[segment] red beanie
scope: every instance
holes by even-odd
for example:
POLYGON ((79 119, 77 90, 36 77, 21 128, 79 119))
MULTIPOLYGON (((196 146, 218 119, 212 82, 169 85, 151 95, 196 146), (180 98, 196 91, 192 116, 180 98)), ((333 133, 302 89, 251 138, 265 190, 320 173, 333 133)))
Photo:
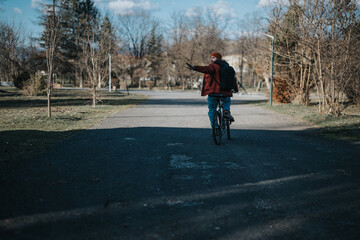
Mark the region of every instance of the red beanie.
POLYGON ((219 60, 223 59, 222 58, 221 54, 217 52, 215 52, 210 55, 213 56, 217 58, 219 60))

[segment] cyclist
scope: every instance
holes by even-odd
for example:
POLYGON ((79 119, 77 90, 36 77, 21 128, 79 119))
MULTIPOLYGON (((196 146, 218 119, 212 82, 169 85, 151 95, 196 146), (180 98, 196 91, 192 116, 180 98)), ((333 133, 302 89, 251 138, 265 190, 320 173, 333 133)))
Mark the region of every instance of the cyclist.
MULTIPOLYGON (((213 116, 215 113, 217 105, 217 101, 214 95, 221 96, 226 96, 222 100, 224 104, 224 117, 229 119, 232 123, 234 120, 230 112, 231 99, 229 98, 233 96, 232 90, 228 91, 221 90, 219 85, 220 81, 219 74, 220 66, 225 64, 228 65, 228 63, 222 59, 221 53, 215 52, 210 55, 211 63, 207 66, 193 66, 186 62, 188 69, 204 73, 203 83, 202 85, 201 96, 208 96, 207 101, 208 99, 208 106, 209 110, 208 114, 210 121, 212 127, 213 125, 213 116)), ((236 83, 234 92, 238 92, 238 87, 236 83)))

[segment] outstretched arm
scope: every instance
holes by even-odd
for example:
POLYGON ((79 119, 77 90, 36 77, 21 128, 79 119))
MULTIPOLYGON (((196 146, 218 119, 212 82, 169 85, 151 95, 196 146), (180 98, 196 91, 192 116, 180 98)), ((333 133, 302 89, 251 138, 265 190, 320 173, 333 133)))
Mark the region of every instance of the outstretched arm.
POLYGON ((215 67, 211 64, 207 66, 194 66, 194 70, 202 73, 209 74, 215 74, 215 67))
POLYGON ((195 70, 195 67, 188 63, 186 63, 188 69, 191 70, 195 70))
POLYGON ((211 64, 207 66, 192 66, 191 64, 187 63, 186 64, 188 69, 191 70, 197 71, 202 73, 209 74, 215 74, 215 69, 213 65, 211 64))

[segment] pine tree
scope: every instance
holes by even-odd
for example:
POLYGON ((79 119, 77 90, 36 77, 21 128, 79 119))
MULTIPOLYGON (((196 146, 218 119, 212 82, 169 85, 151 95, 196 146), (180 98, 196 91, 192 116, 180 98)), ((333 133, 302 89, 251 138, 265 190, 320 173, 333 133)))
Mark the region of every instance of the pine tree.
MULTIPOLYGON (((100 47, 102 50, 104 54, 108 54, 102 59, 106 59, 107 55, 111 54, 111 55, 115 53, 116 51, 116 38, 114 34, 114 30, 112 24, 109 19, 107 15, 106 14, 102 21, 102 23, 100 29, 99 44, 101 45, 100 47)), ((105 61, 102 67, 107 69, 109 65, 109 61, 105 61)), ((105 79, 104 80, 109 78, 109 72, 105 70, 105 76, 101 79, 105 79)), ((99 83, 99 88, 101 85, 101 80, 99 83)))
POLYGON ((116 38, 112 24, 110 21, 110 20, 106 14, 102 22, 100 36, 101 34, 101 38, 105 38, 104 45, 105 43, 105 48, 108 49, 109 53, 111 54, 115 53, 116 49, 116 38))
POLYGON ((77 10, 79 12, 77 12, 79 19, 79 23, 77 31, 80 36, 83 35, 80 33, 84 32, 84 29, 90 29, 98 23, 99 19, 99 13, 97 9, 94 4, 93 0, 83 0, 79 2, 79 6, 77 10))
POLYGON ((60 66, 59 72, 66 75, 66 77, 75 79, 75 64, 74 64, 79 53, 76 44, 75 20, 76 18, 75 13, 76 5, 77 1, 73 0, 60 0, 59 14, 60 16, 60 25, 59 48, 59 68, 60 66))
POLYGON ((87 29, 91 29, 95 21, 97 21, 99 14, 94 4, 93 0, 59 0, 59 11, 60 24, 59 29, 58 60, 58 64, 57 64, 59 73, 66 75, 65 77, 74 79, 74 85, 76 85, 76 79, 78 79, 80 87, 83 87, 84 68, 81 61, 83 47, 81 45, 85 36, 84 33, 87 29))
POLYGON ((161 64, 162 56, 161 57, 162 51, 162 46, 163 36, 157 32, 157 26, 155 23, 151 30, 150 37, 148 41, 147 51, 148 53, 148 58, 150 62, 149 71, 150 69, 150 74, 151 78, 156 80, 157 76, 159 76, 159 69, 161 64))

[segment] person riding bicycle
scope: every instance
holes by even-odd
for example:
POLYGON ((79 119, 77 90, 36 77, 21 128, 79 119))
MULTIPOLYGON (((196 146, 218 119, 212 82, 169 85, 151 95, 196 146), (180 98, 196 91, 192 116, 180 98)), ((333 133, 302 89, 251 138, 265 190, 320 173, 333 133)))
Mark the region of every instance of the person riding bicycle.
MULTIPOLYGON (((210 55, 211 63, 207 66, 193 66, 187 62, 188 69, 203 73, 204 73, 202 88, 201 92, 201 96, 208 96, 207 101, 208 99, 208 106, 209 110, 208 114, 210 121, 212 127, 213 125, 213 116, 215 113, 217 105, 217 100, 215 96, 223 96, 222 101, 224 104, 224 117, 229 119, 232 123, 234 120, 230 112, 231 99, 229 98, 233 96, 233 92, 232 90, 225 91, 220 89, 220 85, 218 84, 220 81, 219 73, 220 69, 220 66, 224 64, 229 64, 224 60, 222 60, 221 53, 215 52, 210 55)), ((239 91, 237 83, 235 86, 234 93, 239 91)))

